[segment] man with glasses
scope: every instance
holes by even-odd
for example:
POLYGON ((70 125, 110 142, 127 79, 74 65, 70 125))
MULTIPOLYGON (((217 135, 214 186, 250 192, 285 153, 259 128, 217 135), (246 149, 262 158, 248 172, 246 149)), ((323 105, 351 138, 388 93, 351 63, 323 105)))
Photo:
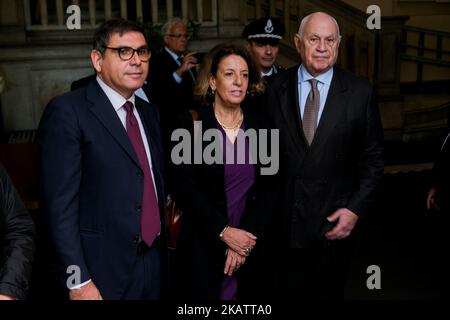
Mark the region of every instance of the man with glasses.
POLYGON ((174 118, 180 112, 194 108, 193 88, 196 76, 196 68, 198 61, 194 52, 185 54, 189 43, 189 36, 187 27, 184 21, 178 18, 173 18, 164 25, 162 31, 165 46, 161 52, 155 55, 152 59, 150 67, 149 81, 151 90, 151 96, 156 105, 160 108, 163 131, 167 132, 171 129, 174 118))
POLYGON ((58 270, 62 282, 69 290, 70 299, 159 299, 164 281, 166 255, 165 250, 163 209, 164 199, 161 166, 162 152, 158 110, 135 95, 135 91, 142 86, 147 76, 150 54, 143 29, 129 20, 118 19, 107 21, 95 30, 91 60, 98 77, 82 88, 55 98, 48 104, 42 117, 38 132, 38 141, 41 153, 41 184, 43 213, 56 253, 58 270))
POLYGON ((327 13, 315 12, 302 19, 299 30, 294 39, 296 47, 302 61, 300 65, 289 69, 275 77, 268 89, 266 111, 274 127, 279 129, 280 139, 280 184, 279 191, 280 205, 279 212, 273 224, 274 230, 273 246, 274 258, 278 263, 279 287, 276 291, 291 299, 343 299, 345 278, 349 261, 355 227, 358 221, 368 213, 376 189, 383 175, 383 132, 379 114, 374 102, 374 94, 368 81, 357 77, 335 66, 341 38, 337 21, 327 13))

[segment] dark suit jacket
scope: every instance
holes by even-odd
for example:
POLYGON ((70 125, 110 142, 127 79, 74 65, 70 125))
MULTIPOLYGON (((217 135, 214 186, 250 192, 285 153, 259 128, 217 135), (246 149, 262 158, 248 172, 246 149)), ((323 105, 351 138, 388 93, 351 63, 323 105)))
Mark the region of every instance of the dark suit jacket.
MULTIPOLYGON (((220 233, 228 224, 227 206, 224 182, 224 164, 203 164, 191 165, 173 165, 171 174, 173 181, 173 195, 183 212, 182 222, 177 252, 179 274, 177 294, 184 298, 204 300, 218 300, 220 296, 221 284, 224 276, 225 256, 226 244, 218 238, 220 233)), ((261 165, 258 160, 256 171, 256 180, 249 194, 246 208, 239 227, 254 234, 258 237, 257 244, 250 257, 237 274, 240 279, 240 296, 247 296, 256 297, 261 284, 261 278, 254 280, 253 276, 263 273, 264 262, 260 260, 264 247, 264 239, 265 229, 272 213, 271 181, 276 177, 259 175, 261 165)), ((261 113, 244 110, 244 122, 246 130, 251 128, 256 129, 267 127, 261 113)), ((199 119, 202 123, 203 132, 212 128, 217 128, 213 108, 210 106, 199 108, 199 119)), ((193 128, 191 116, 187 114, 179 127, 188 129, 193 137, 193 128)), ((202 150, 210 143, 204 142, 202 150)))
POLYGON ((268 88, 265 108, 272 125, 280 130, 280 215, 276 223, 277 237, 283 247, 309 247, 323 244, 325 240, 323 235, 327 217, 339 208, 347 208, 359 216, 364 216, 368 211, 374 192, 382 177, 383 171, 383 132, 379 114, 373 102, 373 92, 368 82, 338 68, 334 67, 334 73, 327 99, 312 145, 308 146, 303 133, 298 100, 298 66, 289 69, 275 77, 268 88))
POLYGON ((35 227, 32 219, 18 195, 4 167, 0 163, 0 294, 12 296, 18 299, 25 299, 29 286, 30 281, 35 248, 34 240, 35 236, 35 227))
MULTIPOLYGON (((188 71, 183 74, 181 83, 177 83, 173 77, 173 73, 179 68, 179 66, 165 49, 150 59, 150 68, 148 77, 148 81, 150 84, 150 93, 153 101, 160 109, 161 115, 162 127, 165 128, 172 125, 175 116, 181 112, 191 109, 195 105, 193 95, 193 90, 194 82, 188 71)), ((191 70, 195 73, 195 68, 191 70)))
MULTIPOLYGON (((54 98, 46 107, 39 126, 38 139, 41 155, 41 185, 43 212, 56 250, 59 272, 63 281, 70 275, 66 273, 67 266, 76 265, 81 269, 81 283, 91 278, 105 299, 119 299, 126 288, 128 278, 135 262, 140 234, 140 206, 143 194, 143 174, 133 147, 121 122, 106 95, 94 79, 85 87, 54 98)), ((157 244, 164 249, 165 243, 163 211, 164 201, 161 160, 162 156, 157 108, 136 97, 136 107, 144 125, 150 149, 160 209, 162 234, 158 237, 157 244)))

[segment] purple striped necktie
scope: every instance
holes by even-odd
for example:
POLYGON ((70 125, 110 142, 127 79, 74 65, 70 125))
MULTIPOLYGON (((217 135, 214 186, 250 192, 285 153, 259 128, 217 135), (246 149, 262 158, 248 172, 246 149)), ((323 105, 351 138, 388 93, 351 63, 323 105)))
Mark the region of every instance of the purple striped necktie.
POLYGON ((151 246, 154 240, 160 232, 161 227, 159 210, 157 201, 157 197, 153 181, 147 156, 137 120, 133 112, 134 107, 132 102, 128 101, 123 106, 127 112, 126 121, 126 128, 128 136, 134 148, 143 172, 144 186, 142 199, 141 222, 141 234, 142 238, 148 246, 151 246))

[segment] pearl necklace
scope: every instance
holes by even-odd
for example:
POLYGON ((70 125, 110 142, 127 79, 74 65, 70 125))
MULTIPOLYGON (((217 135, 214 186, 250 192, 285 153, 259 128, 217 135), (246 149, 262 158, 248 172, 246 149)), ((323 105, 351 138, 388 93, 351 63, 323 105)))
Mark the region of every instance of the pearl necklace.
POLYGON ((239 128, 240 128, 241 125, 243 120, 243 114, 241 109, 240 112, 240 117, 235 125, 230 127, 223 124, 219 118, 220 118, 217 112, 215 110, 215 115, 218 122, 222 127, 223 129, 228 130, 235 130, 239 128))

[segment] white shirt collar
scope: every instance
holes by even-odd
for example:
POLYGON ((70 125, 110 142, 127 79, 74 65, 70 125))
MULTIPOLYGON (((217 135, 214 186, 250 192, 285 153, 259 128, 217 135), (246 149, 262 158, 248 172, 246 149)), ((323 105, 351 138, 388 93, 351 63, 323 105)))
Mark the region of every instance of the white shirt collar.
POLYGON ((165 47, 165 49, 175 61, 179 61, 178 60, 179 55, 178 55, 167 47, 165 47))
POLYGON ((128 101, 132 102, 134 106, 135 104, 135 96, 134 92, 133 95, 127 100, 116 91, 109 86, 108 86, 98 75, 96 79, 100 86, 107 96, 116 111, 116 112, 128 101))
POLYGON ((320 82, 329 85, 331 85, 331 83, 333 75, 333 67, 329 68, 325 73, 323 73, 316 77, 313 77, 302 64, 299 69, 299 75, 298 79, 299 83, 305 82, 310 80, 311 79, 316 79, 320 82))
POLYGON ((261 71, 261 77, 270 76, 272 75, 274 70, 273 71, 273 67, 266 73, 263 71, 261 71))

